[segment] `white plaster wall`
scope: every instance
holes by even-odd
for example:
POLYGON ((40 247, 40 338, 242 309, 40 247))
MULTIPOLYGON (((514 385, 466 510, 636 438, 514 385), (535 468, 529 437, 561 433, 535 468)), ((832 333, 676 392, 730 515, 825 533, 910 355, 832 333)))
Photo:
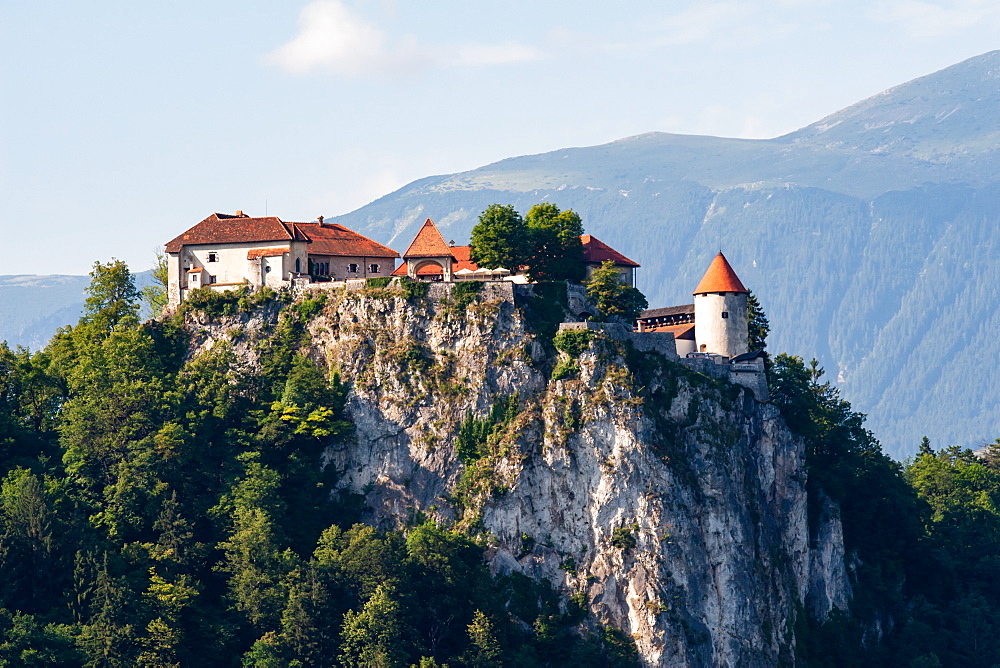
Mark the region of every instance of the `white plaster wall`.
POLYGON ((696 351, 695 341, 691 339, 675 339, 675 343, 678 355, 682 357, 686 356, 688 353, 696 351))
POLYGON ((705 344, 704 352, 711 352, 731 357, 748 351, 747 296, 743 293, 727 293, 723 296, 717 293, 694 295, 696 350, 700 352, 705 344), (721 317, 723 312, 728 312, 728 318, 721 317))
POLYGON ((247 281, 259 286, 259 278, 250 274, 247 255, 249 250, 263 248, 289 248, 290 242, 263 242, 225 245, 221 244, 184 246, 180 254, 180 266, 181 276, 188 268, 203 267, 208 274, 216 277, 215 283, 240 283, 247 281), (218 262, 209 262, 208 257, 212 251, 218 254, 218 262))
POLYGON ((264 274, 264 284, 275 289, 281 287, 283 278, 286 274, 284 265, 288 255, 280 256, 269 256, 261 258, 260 262, 264 274))

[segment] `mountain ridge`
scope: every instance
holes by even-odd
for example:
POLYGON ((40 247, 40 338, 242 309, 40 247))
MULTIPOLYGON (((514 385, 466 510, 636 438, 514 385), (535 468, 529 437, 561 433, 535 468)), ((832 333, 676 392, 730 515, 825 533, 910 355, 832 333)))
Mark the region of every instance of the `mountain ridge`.
POLYGON ((643 264, 637 282, 653 306, 683 303, 714 252, 723 246, 744 282, 761 297, 772 323, 771 349, 820 358, 854 405, 871 416, 872 427, 895 457, 911 454, 925 433, 938 442, 974 445, 993 438, 1000 411, 988 407, 990 391, 1000 389, 1000 372, 980 372, 980 397, 960 377, 975 355, 1000 356, 1000 345, 985 336, 994 301, 988 287, 1000 239, 988 222, 1000 206, 996 176, 1000 162, 1000 89, 991 85, 1000 71, 1000 51, 993 51, 879 93, 792 133, 769 139, 736 139, 651 132, 592 147, 576 147, 505 159, 473 170, 421 179, 335 220, 387 244, 405 244, 426 216, 435 219, 446 238, 466 239, 480 211, 492 203, 512 204, 521 212, 542 200, 580 212, 588 231, 643 264), (985 253, 987 257, 965 273, 953 268, 985 253), (958 98, 960 111, 941 113, 958 98), (938 285, 928 285, 928 276, 939 276, 938 285))
MULTIPOLYGON (((588 232, 641 263, 637 281, 653 307, 684 303, 714 252, 722 247, 745 283, 759 296, 772 322, 770 349, 819 358, 857 409, 870 414, 870 425, 897 459, 913 452, 923 434, 940 444, 976 445, 994 438, 1000 410, 990 398, 1000 391, 1000 374, 976 361, 1000 356, 992 285, 996 285, 1000 233, 995 227, 1000 194, 1000 51, 993 51, 881 92, 791 133, 768 139, 741 139, 649 132, 596 146, 575 147, 504 159, 472 170, 421 178, 350 213, 329 218, 390 246, 404 248, 425 218, 433 217, 445 238, 464 242, 482 209, 492 203, 512 203, 520 212, 543 200, 580 212, 588 232), (966 380, 974 367, 977 384, 966 380)), ((37 347, 55 325, 40 308, 30 343, 8 322, 0 337, 37 347)), ((49 300, 35 298, 33 308, 49 300)))

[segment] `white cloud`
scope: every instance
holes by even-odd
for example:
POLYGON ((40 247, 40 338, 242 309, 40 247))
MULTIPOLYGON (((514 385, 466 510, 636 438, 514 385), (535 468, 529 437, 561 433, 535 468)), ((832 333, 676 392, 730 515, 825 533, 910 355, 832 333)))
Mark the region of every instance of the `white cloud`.
POLYGON ((392 40, 383 30, 354 11, 343 0, 316 0, 303 8, 299 16, 298 34, 285 44, 265 56, 265 62, 280 67, 291 74, 300 75, 316 71, 323 71, 347 77, 374 75, 402 75, 415 73, 429 67, 493 65, 537 60, 544 55, 536 48, 515 43, 447 45, 420 44, 411 34, 392 40))
POLYGON ((912 37, 935 37, 953 34, 971 27, 985 24, 1000 25, 1000 6, 993 0, 942 0, 937 2, 926 0, 887 0, 878 4, 868 12, 869 19, 901 25, 912 37))

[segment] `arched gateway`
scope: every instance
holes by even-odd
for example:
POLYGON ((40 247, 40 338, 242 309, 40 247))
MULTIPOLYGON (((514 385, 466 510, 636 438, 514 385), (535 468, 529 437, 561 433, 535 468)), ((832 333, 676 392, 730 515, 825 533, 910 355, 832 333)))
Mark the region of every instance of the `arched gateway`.
POLYGON ((420 270, 430 266, 440 267, 443 281, 448 282, 453 281, 452 267, 455 260, 450 247, 445 241, 432 220, 428 217, 403 256, 407 269, 407 275, 413 279, 418 279, 420 270))

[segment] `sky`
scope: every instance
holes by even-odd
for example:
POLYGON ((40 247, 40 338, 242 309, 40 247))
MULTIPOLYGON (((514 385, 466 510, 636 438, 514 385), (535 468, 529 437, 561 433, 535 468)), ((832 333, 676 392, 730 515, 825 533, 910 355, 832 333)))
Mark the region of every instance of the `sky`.
POLYGON ((277 215, 285 220, 306 221, 347 213, 420 177, 472 169, 504 158, 606 142, 650 131, 763 139, 786 134, 875 93, 1000 47, 1000 4, 993 0, 755 0, 525 2, 363 0, 170 2, 0 0, 0 274, 87 274, 95 261, 126 260, 136 272, 151 267, 156 249, 214 211, 277 215))

